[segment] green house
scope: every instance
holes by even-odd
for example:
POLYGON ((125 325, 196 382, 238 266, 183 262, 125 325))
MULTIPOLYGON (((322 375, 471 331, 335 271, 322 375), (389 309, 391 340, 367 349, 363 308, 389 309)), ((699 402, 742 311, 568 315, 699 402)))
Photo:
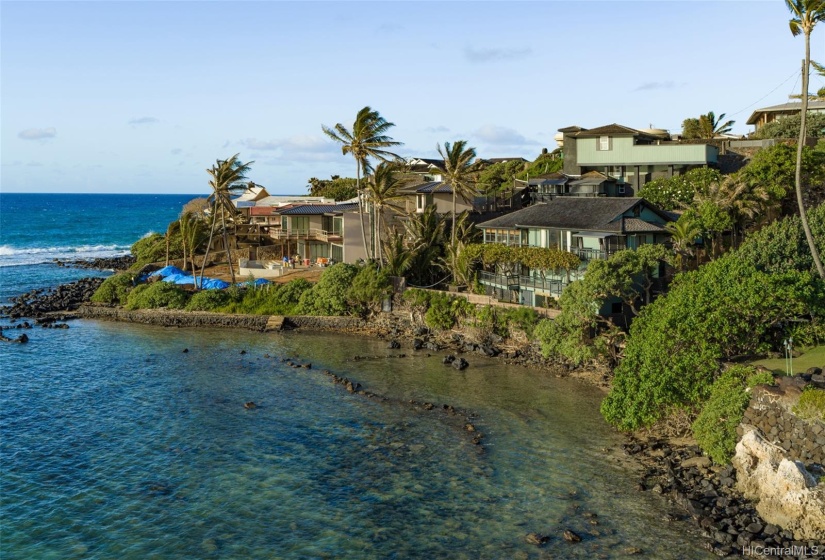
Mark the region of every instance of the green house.
POLYGON ((500 270, 481 271, 479 280, 489 294, 501 300, 512 301, 532 306, 544 306, 548 297, 558 297, 566 285, 582 276, 589 262, 596 259, 605 259, 619 250, 635 249, 644 244, 669 242, 669 234, 664 226, 676 217, 659 209, 644 199, 631 197, 556 197, 547 203, 540 203, 476 225, 483 231, 484 243, 501 243, 513 246, 526 246, 561 249, 576 254, 583 262, 578 270, 567 272, 531 270, 524 267, 507 275, 500 270))

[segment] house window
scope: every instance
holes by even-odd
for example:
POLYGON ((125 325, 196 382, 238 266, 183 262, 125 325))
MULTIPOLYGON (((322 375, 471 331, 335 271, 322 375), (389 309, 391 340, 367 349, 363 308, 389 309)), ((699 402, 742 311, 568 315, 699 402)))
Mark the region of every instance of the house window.
POLYGON ((599 150, 602 151, 609 151, 611 148, 610 137, 608 136, 601 136, 599 139, 599 150))
POLYGON ((618 193, 619 195, 623 195, 626 194, 626 190, 625 185, 624 183, 620 183, 619 185, 618 183, 618 193))
POLYGON ((417 197, 417 210, 419 211, 423 211, 425 204, 425 199, 424 195, 420 194, 417 197))

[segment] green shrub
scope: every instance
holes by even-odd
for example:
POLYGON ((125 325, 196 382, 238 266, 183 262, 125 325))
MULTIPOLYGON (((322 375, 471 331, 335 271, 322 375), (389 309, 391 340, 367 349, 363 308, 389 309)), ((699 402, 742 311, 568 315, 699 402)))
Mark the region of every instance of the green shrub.
POLYGON ((815 388, 808 386, 801 394, 798 402, 793 408, 793 412, 800 417, 804 419, 809 419, 825 421, 825 390, 815 388))
POLYGON ((351 307, 351 313, 363 316, 380 311, 383 301, 393 292, 387 274, 370 263, 359 270, 347 292, 347 300, 351 307))
POLYGON ((774 377, 772 373, 767 371, 760 371, 749 376, 746 380, 746 387, 751 388, 761 385, 774 385, 775 381, 774 377))
POLYGON ((474 315, 475 307, 464 298, 451 296, 446 293, 430 293, 430 305, 426 312, 424 317, 425 323, 428 327, 443 330, 448 330, 454 327, 459 320, 465 317, 474 315))
POLYGON ((692 426, 695 438, 700 446, 716 464, 727 464, 734 453, 737 438, 736 429, 741 421, 749 402, 750 396, 745 390, 744 379, 753 373, 754 369, 746 366, 734 366, 725 371, 712 385, 709 398, 692 426))
POLYGON ((132 273, 126 272, 109 277, 100 285, 91 298, 91 301, 99 303, 116 304, 124 304, 129 293, 134 287, 133 281, 134 276, 132 273))
MULTIPOLYGON (((273 295, 278 306, 283 310, 283 314, 292 314, 297 307, 303 293, 312 289, 313 285, 305 279, 300 278, 279 286, 273 295)), ((277 286, 272 286, 273 290, 277 286)))
POLYGON ((348 293, 354 279, 359 271, 359 266, 343 263, 338 263, 324 270, 318 282, 313 288, 302 293, 297 312, 309 315, 326 315, 330 316, 341 315, 347 315, 350 310, 348 303, 348 293))
MULTIPOLYGON (((152 233, 134 243, 131 248, 131 254, 136 258, 138 263, 143 264, 165 260, 166 256, 166 243, 165 236, 157 233, 152 233)), ((174 241, 170 243, 170 250, 182 246, 179 238, 176 243, 174 241)), ((180 251, 176 251, 174 256, 179 256, 180 251)))
POLYGON ((149 284, 141 284, 130 292, 127 299, 126 306, 129 309, 151 309, 158 308, 183 309, 186 305, 189 299, 189 293, 177 285, 167 282, 160 281, 149 284))
POLYGON ((202 290, 193 295, 186 306, 186 311, 215 311, 229 303, 230 297, 228 293, 224 290, 202 290))
POLYGON ((759 271, 752 264, 743 262, 735 252, 709 263, 694 271, 678 275, 669 293, 645 307, 632 324, 621 364, 616 368, 612 389, 601 405, 602 414, 612 424, 623 430, 633 430, 653 424, 675 407, 697 407, 708 398, 719 361, 736 355, 760 353, 770 349, 777 340, 772 326, 783 320, 822 313, 822 283, 810 274, 793 271, 771 274, 759 271))
POLYGON ((478 328, 489 333, 504 337, 509 336, 508 321, 507 313, 501 308, 491 305, 487 305, 476 309, 473 320, 474 325, 478 328))
POLYGON ((411 288, 403 292, 402 298, 411 308, 417 308, 423 312, 429 308, 431 297, 431 292, 419 289, 411 288))
POLYGON ((521 307, 517 308, 511 308, 506 311, 506 320, 509 325, 513 325, 524 331, 528 338, 532 339, 535 328, 539 321, 539 316, 537 311, 530 307, 521 307))

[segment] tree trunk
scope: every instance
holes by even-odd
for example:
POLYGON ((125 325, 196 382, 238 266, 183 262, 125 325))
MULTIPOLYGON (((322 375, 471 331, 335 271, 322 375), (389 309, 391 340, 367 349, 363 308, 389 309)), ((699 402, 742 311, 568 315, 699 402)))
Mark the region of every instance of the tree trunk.
POLYGON ((232 261, 231 252, 229 245, 226 224, 225 218, 225 214, 222 210, 221 216, 222 230, 222 236, 224 243, 224 247, 226 254, 227 261, 229 266, 230 277, 233 284, 237 283, 236 282, 236 278, 234 273, 234 269, 232 261))
POLYGON ((795 187, 802 225, 811 253, 813 260, 821 279, 825 280, 825 269, 820 259, 818 251, 808 222, 807 215, 805 210, 802 192, 801 177, 802 155, 804 143, 806 138, 806 122, 808 103, 808 77, 810 62, 810 30, 805 32, 805 60, 803 61, 802 76, 801 120, 800 127, 800 133, 797 152, 795 176, 795 187))
POLYGON ((361 228, 362 239, 365 252, 366 260, 370 260, 370 252, 366 236, 366 229, 364 223, 363 193, 360 186, 361 178, 361 162, 357 160, 357 179, 356 188, 358 200, 359 212, 359 220, 361 228))
MULTIPOLYGON (((201 268, 200 274, 201 282, 202 282, 205 269, 208 258, 209 252, 211 248, 216 220, 217 200, 213 205, 212 220, 211 219, 210 234, 208 240, 207 246, 201 268)), ((197 278, 196 277, 195 284, 196 288, 200 288, 197 278)))
POLYGON ((451 243, 455 245, 456 229, 456 189, 453 185, 452 192, 452 222, 451 243))

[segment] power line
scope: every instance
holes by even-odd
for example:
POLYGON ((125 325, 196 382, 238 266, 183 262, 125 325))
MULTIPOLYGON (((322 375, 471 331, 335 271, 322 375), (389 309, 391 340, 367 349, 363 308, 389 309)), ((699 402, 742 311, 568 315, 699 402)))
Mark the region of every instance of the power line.
POLYGON ((734 116, 744 111, 749 109, 763 100, 775 92, 792 78, 796 77, 798 80, 801 75, 801 70, 797 70, 789 76, 773 89, 762 97, 751 104, 735 112, 728 115, 729 116, 734 116))

